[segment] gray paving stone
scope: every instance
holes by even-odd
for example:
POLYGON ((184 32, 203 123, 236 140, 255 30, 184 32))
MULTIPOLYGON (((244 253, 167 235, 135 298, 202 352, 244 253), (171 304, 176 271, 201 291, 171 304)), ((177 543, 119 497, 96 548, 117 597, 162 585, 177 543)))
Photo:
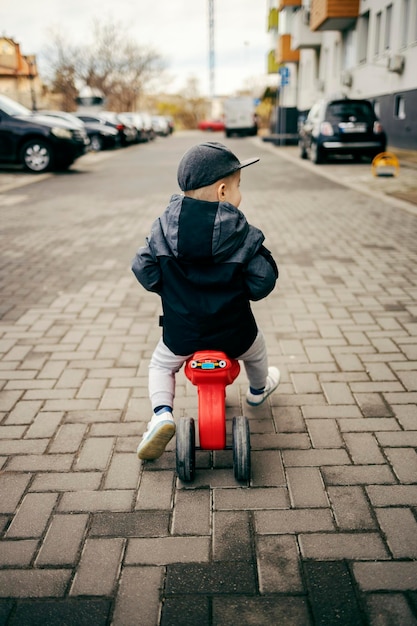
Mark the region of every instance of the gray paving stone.
POLYGON ((210 537, 180 537, 173 537, 129 539, 125 559, 126 565, 166 565, 172 563, 179 563, 208 562, 210 554, 210 537))
POLYGON ((380 527, 385 535, 388 546, 394 558, 399 559, 404 558, 417 559, 417 522, 411 510, 407 508, 392 507, 394 508, 376 508, 375 510, 380 527))
POLYGON ((169 536, 169 531, 170 513, 163 511, 145 511, 123 512, 114 512, 104 511, 102 512, 93 513, 90 531, 91 536, 126 537, 148 537, 169 536))
POLYGON ((10 513, 14 514, 15 510, 19 503, 31 480, 31 474, 23 473, 15 474, 17 473, 4 473, 0 475, 0 513, 10 513))
POLYGON ((417 619, 413 613, 404 595, 398 593, 388 594, 367 594, 366 599, 366 603, 369 614, 369 620, 372 626, 384 626, 389 623, 396 624, 400 624, 404 626, 415 626, 417 623, 417 619))
POLYGON ((125 541, 121 538, 91 538, 86 540, 81 558, 70 592, 71 595, 110 596, 114 590, 121 561, 125 541))
POLYGON ((208 626, 212 623, 211 614, 211 605, 210 598, 199 595, 193 596, 188 595, 184 597, 167 598, 164 603, 162 609, 161 621, 160 622, 161 626, 169 626, 173 624, 180 624, 183 626, 193 626, 197 624, 200 626, 208 626))
POLYGON ((294 536, 286 535, 270 535, 258 537, 256 546, 259 588, 261 594, 276 593, 301 593, 303 590, 297 543, 294 536))
POLYGON ((145 472, 141 479, 137 503, 137 509, 170 509, 172 502, 172 492, 174 476, 172 471, 159 472, 145 472))
POLYGON ((288 467, 287 472, 288 488, 292 507, 303 508, 308 507, 313 508, 329 506, 328 500, 321 474, 317 468, 309 467, 288 467))
POLYGON ((345 559, 352 560, 372 559, 375 560, 388 558, 388 552, 379 534, 375 532, 363 533, 353 532, 349 533, 345 532, 344 533, 330 534, 326 533, 304 534, 299 536, 300 547, 303 558, 318 560, 341 560, 345 559))
POLYGON ((365 591, 398 591, 417 590, 417 561, 390 561, 380 562, 376 561, 374 562, 357 562, 353 564, 353 572, 358 585, 365 591))
POLYGON ((211 529, 211 495, 209 489, 202 489, 193 491, 181 490, 177 491, 173 512, 172 529, 173 534, 178 535, 210 535, 211 529))
POLYGON ((45 529, 49 519, 57 502, 57 495, 53 493, 28 493, 24 498, 6 533, 7 538, 40 537, 45 529))
POLYGON ((229 597, 224 598, 214 597, 213 602, 213 623, 217 626, 235 626, 236 622, 236 616, 239 616, 239 621, 243 624, 252 622, 255 615, 259 624, 280 624, 280 626, 313 626, 306 599, 302 597, 280 595, 278 596, 265 596, 261 597, 257 596, 253 597, 249 596, 229 597))
POLYGON ((253 563, 239 561, 228 563, 221 562, 209 563, 177 563, 167 566, 166 596, 179 595, 210 594, 254 594, 256 589, 255 571, 253 563))
POLYGON ((38 540, 32 539, 22 539, 9 541, 4 538, 1 543, 0 562, 0 567, 29 567, 35 553, 38 547, 38 540))
POLYGON ((111 611, 111 601, 107 598, 78 598, 76 599, 63 599, 51 600, 47 599, 37 600, 25 600, 17 603, 10 625, 17 626, 20 624, 31 624, 31 626, 53 626, 61 623, 67 626, 87 626, 92 623, 96 626, 106 626, 109 622, 111 611))
MULTIPOLYGON (((68 492, 63 494, 58 507, 60 512, 84 512, 109 511, 130 511, 134 500, 135 494, 134 490, 94 490, 94 483, 92 484, 93 490, 90 490, 90 483, 83 489, 77 490, 73 485, 69 485, 68 492)), ((61 489, 65 490, 63 484, 61 489)), ((98 486, 98 479, 95 482, 98 486)))
POLYGON ((347 530, 376 529, 376 523, 372 514, 372 510, 367 499, 363 488, 359 486, 347 486, 336 487, 327 487, 332 509, 338 526, 342 530, 347 530))
POLYGON ((213 517, 212 547, 213 551, 212 556, 213 560, 218 561, 246 561, 251 559, 252 553, 251 525, 249 516, 246 511, 236 511, 232 512, 220 511, 215 511, 213 517))
POLYGON ((76 465, 76 469, 81 471, 90 470, 105 470, 109 462, 114 445, 114 439, 102 437, 98 438, 90 437, 83 445, 78 457, 76 465))
POLYGON ((36 566, 52 565, 55 566, 76 565, 77 559, 87 527, 88 521, 88 514, 72 514, 70 515, 55 515, 52 520, 47 532, 36 560, 36 566))
POLYGON ((315 625, 326 626, 330 624, 338 624, 346 626, 351 626, 352 624, 365 626, 366 622, 361 612, 355 591, 355 586, 352 581, 346 563, 319 562, 304 562, 304 568, 311 605, 315 625))
POLYGON ((272 511, 264 510, 255 512, 254 516, 256 533, 260 535, 267 534, 296 534, 309 531, 313 532, 328 531, 334 530, 334 524, 330 510, 324 509, 304 509, 298 508, 280 511, 272 511))
POLYGON ((71 577, 71 570, 65 569, 50 569, 46 570, 38 569, 11 569, 0 570, 0 597, 7 598, 24 598, 28 597, 32 598, 49 597, 63 597, 69 581, 71 577))
POLYGON ((381 450, 373 433, 362 432, 360 433, 355 433, 345 432, 343 438, 353 462, 360 465, 371 464, 371 465, 380 464, 384 464, 386 460, 381 450))
MULTIPOLYGON (((148 566, 150 567, 125 567, 122 572, 116 599, 115 607, 112 622, 113 626, 132 626, 140 624, 158 624, 159 620, 160 604, 160 595, 163 585, 163 568, 148 566)), ((183 620, 186 615, 186 610, 184 614, 180 614, 181 623, 187 624, 183 620)), ((168 623, 174 623, 171 619, 171 615, 168 611, 168 623)))

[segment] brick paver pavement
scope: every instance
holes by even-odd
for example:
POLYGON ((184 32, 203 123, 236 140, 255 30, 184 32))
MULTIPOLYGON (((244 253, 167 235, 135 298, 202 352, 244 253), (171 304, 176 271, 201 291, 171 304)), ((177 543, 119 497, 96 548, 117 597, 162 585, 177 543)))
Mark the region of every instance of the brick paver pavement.
MULTIPOLYGON (((244 209, 250 221, 262 228, 282 270, 278 287, 268 299, 253 306, 266 335, 271 361, 283 372, 279 390, 266 405, 254 410, 243 403, 246 384, 243 373, 227 392, 227 416, 244 413, 250 420, 252 440, 252 480, 249 488, 234 481, 230 451, 199 453, 195 482, 183 485, 175 475, 174 441, 159 461, 140 465, 134 451, 148 419, 147 362, 161 330, 157 326, 159 299, 139 288, 129 270, 130 259, 173 189, 162 180, 154 192, 141 196, 132 173, 121 186, 122 170, 133 158, 139 173, 152 176, 148 157, 169 158, 168 151, 181 153, 197 138, 178 135, 166 141, 115 153, 79 178, 57 207, 56 198, 63 183, 60 176, 4 193, 2 207, 0 361, 0 624, 56 625, 231 626, 242 624, 304 626, 417 625, 417 215, 340 185, 280 157, 280 151, 257 145, 263 164, 243 181, 244 209), (94 186, 113 176, 108 203, 94 186)), ((196 415, 196 390, 179 373, 175 416, 196 415)), ((253 142, 229 141, 242 158, 253 154, 253 142)))

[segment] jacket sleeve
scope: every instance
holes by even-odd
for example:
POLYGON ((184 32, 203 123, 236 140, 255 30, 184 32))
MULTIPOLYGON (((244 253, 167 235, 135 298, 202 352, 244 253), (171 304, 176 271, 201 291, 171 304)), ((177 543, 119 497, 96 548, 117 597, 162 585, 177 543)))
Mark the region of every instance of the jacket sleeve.
POLYGON ((161 273, 158 261, 152 253, 148 238, 147 241, 147 245, 143 247, 139 248, 132 262, 132 271, 139 282, 146 290, 158 293, 160 293, 161 279, 161 273))
POLYGON ((262 245, 254 257, 248 263, 245 267, 244 272, 245 281, 248 292, 249 299, 255 301, 265 298, 274 288, 279 274, 277 265, 269 250, 262 245))

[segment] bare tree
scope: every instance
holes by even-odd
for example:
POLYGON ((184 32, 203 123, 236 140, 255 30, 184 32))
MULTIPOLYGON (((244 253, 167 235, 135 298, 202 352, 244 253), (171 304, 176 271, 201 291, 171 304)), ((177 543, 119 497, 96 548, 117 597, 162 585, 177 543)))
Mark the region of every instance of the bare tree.
POLYGON ((93 36, 91 45, 75 47, 68 40, 56 27, 50 30, 49 41, 44 57, 52 91, 62 95, 61 108, 70 111, 76 109, 77 86, 84 85, 101 90, 106 99, 106 106, 109 110, 122 111, 131 111, 137 108, 139 99, 148 85, 156 76, 160 76, 165 69, 165 63, 161 56, 152 49, 142 47, 127 36, 127 28, 120 23, 109 18, 105 21, 96 20, 93 24, 93 36))
POLYGON ((80 50, 71 45, 63 34, 56 28, 49 29, 49 43, 43 56, 46 64, 46 73, 49 78, 52 92, 61 96, 60 106, 63 111, 71 111, 75 110, 75 99, 77 95, 76 81, 78 72, 77 68, 80 62, 80 50))
POLYGON ((155 76, 163 72, 165 68, 165 64, 161 56, 153 50, 139 46, 134 40, 128 38, 126 31, 122 24, 109 21, 103 22, 96 20, 94 24, 93 42, 85 54, 82 78, 88 86, 100 89, 106 97, 107 106, 110 110, 127 111, 135 110, 139 99, 147 85, 155 76))
POLYGON ((197 128, 198 122, 207 115, 208 101, 200 95, 198 79, 194 76, 190 76, 187 80, 184 91, 187 96, 181 99, 182 105, 177 114, 177 119, 184 128, 197 128))

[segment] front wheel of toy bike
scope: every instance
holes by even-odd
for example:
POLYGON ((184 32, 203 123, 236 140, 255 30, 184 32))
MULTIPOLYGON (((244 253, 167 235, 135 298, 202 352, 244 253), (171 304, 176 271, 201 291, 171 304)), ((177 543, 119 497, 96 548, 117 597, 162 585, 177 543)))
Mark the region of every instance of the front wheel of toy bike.
POLYGON ((237 481, 249 481, 250 479, 251 464, 250 453, 250 434, 249 423, 246 417, 242 416, 233 417, 232 429, 233 447, 233 455, 234 475, 237 481))
POLYGON ((195 426, 194 419, 190 418, 184 418, 179 420, 176 431, 176 470, 179 478, 184 482, 190 482, 194 479, 195 471, 195 426))

